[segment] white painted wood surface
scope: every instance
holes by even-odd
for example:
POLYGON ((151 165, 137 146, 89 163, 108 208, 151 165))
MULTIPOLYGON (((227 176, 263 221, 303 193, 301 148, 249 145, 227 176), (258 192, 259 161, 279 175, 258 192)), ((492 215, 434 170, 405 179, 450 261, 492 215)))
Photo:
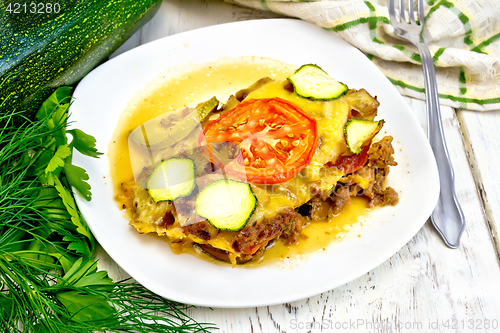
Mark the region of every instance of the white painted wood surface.
MULTIPOLYGON (((197 321, 215 323, 224 332, 432 332, 500 332, 500 239, 500 166, 500 111, 480 113, 442 107, 443 123, 450 153, 455 171, 458 196, 466 217, 467 224, 459 250, 447 249, 429 220, 413 239, 383 264, 358 279, 336 289, 310 298, 287 304, 255 308, 233 309, 214 309, 199 307, 188 312, 197 321)), ((278 17, 277 15, 238 7, 215 0, 164 0, 158 14, 117 51, 115 55, 141 44, 180 32, 211 25, 242 20, 278 17)), ((128 276, 101 250, 100 268, 108 270, 112 278, 119 279, 128 276)), ((405 98, 425 128, 425 105, 422 101, 405 98)), ((298 281, 298 287, 303 283, 314 283, 314 281, 298 281)))

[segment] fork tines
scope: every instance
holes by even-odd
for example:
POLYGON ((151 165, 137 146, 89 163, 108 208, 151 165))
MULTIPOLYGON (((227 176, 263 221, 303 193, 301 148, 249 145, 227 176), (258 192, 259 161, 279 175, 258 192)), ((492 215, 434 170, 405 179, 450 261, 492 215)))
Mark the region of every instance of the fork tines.
MULTIPOLYGON (((389 0, 389 11, 391 23, 394 25, 397 22, 404 22, 408 23, 405 12, 405 0, 389 0), (400 12, 399 16, 400 20, 398 21, 396 17, 395 1, 399 1, 399 12, 400 12)), ((418 0, 418 17, 420 25, 424 25, 424 19, 425 21, 423 0, 418 0)), ((410 23, 417 24, 415 17, 413 0, 408 0, 408 8, 410 23)))

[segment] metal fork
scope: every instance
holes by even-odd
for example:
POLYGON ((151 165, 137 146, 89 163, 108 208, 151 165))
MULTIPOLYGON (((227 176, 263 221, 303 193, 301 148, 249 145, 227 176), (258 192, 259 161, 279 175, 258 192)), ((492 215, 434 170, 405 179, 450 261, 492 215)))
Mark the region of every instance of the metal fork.
POLYGON ((418 0, 418 15, 420 26, 415 21, 413 0, 408 0, 409 6, 409 15, 410 23, 406 20, 404 0, 399 0, 400 21, 397 20, 394 0, 389 0, 389 7, 390 20, 397 36, 402 37, 417 47, 420 54, 424 75, 426 103, 428 122, 428 138, 436 159, 440 181, 440 194, 438 202, 431 216, 431 221, 449 248, 458 248, 465 225, 465 220, 456 196, 453 169, 450 160, 443 132, 438 93, 434 66, 432 58, 424 39, 425 27, 425 20, 423 4, 423 0, 418 0))

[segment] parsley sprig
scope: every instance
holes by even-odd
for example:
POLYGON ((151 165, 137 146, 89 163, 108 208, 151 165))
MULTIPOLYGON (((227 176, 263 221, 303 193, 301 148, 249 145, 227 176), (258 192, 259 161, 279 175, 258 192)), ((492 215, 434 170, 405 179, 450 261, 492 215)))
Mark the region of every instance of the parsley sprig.
POLYGON ((72 153, 75 149, 88 156, 95 158, 99 157, 93 137, 77 129, 66 130, 71 87, 60 87, 43 103, 34 120, 25 119, 21 126, 14 126, 12 120, 23 116, 21 112, 0 115, 0 194, 0 329, 6 332, 90 332, 98 331, 131 332, 207 332, 214 325, 198 323, 184 313, 190 307, 160 297, 135 282, 127 281, 113 282, 104 271, 99 271, 94 257, 96 242, 78 210, 71 191, 72 186, 87 200, 91 199, 90 185, 86 182, 89 178, 85 170, 72 164, 72 153))

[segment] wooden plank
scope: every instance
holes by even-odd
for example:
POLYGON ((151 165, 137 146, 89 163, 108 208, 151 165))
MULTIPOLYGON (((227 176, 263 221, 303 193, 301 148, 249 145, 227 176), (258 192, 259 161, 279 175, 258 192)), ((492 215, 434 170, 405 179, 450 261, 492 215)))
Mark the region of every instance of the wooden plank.
POLYGON ((273 13, 241 7, 223 2, 219 0, 164 0, 161 5, 157 14, 114 53, 110 58, 112 58, 126 51, 138 46, 160 38, 181 32, 218 24, 255 19, 277 18, 283 16, 273 13))
POLYGON ((150 23, 143 28, 142 35, 142 42, 143 44, 153 40, 180 32, 218 24, 254 19, 282 17, 277 14, 245 8, 225 3, 219 0, 198 0, 194 1, 190 0, 165 0, 162 4, 157 15, 152 19, 150 23))
POLYGON ((499 137, 500 111, 482 112, 476 112, 463 110, 459 110, 458 115, 469 153, 469 159, 480 195, 486 214, 488 226, 491 231, 492 238, 496 245, 497 254, 500 261, 500 187, 500 141, 499 137))

